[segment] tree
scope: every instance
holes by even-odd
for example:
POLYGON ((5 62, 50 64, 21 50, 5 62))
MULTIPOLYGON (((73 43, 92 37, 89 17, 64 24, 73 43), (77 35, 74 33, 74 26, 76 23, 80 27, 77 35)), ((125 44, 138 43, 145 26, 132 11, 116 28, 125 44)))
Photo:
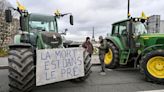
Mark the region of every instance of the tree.
POLYGON ((11 23, 7 23, 5 20, 5 13, 4 13, 7 8, 12 6, 11 5, 11 4, 5 0, 1 0, 3 1, 0 1, 0 57, 1 55, 2 54, 7 51, 8 45, 10 43, 13 36, 14 35, 16 34, 16 30, 18 29, 19 22, 18 24, 18 19, 13 19, 13 22, 11 23))

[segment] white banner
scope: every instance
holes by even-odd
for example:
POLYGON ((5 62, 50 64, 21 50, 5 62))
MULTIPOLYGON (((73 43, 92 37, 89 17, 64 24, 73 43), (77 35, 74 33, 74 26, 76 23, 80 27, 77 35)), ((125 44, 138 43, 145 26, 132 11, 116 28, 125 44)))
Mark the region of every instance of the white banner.
POLYGON ((84 70, 83 49, 81 48, 60 48, 62 49, 56 48, 58 49, 49 49, 37 50, 37 56, 36 73, 36 85, 38 86, 47 84, 61 81, 65 80, 72 79, 84 76, 84 70))

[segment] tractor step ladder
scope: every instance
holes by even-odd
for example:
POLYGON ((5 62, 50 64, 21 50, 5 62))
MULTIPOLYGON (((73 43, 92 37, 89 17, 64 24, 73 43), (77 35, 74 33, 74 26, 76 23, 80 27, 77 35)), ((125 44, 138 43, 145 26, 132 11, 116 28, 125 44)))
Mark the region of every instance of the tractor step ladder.
POLYGON ((121 54, 120 63, 122 65, 126 65, 128 61, 130 53, 130 50, 123 50, 122 52, 121 50, 121 54))

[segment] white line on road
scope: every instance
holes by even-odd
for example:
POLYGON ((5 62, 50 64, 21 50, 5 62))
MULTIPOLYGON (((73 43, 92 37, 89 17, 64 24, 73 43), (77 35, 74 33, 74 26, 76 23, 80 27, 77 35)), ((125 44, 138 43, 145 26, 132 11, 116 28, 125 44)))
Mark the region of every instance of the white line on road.
POLYGON ((148 91, 136 91, 139 92, 164 92, 164 90, 150 90, 148 91))

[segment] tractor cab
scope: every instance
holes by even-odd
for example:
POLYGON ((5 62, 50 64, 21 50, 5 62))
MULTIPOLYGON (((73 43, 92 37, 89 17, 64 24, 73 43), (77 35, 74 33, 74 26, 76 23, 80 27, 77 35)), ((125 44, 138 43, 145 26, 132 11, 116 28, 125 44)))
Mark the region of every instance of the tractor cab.
POLYGON ((135 40, 140 36, 144 34, 147 34, 148 32, 146 26, 145 20, 146 22, 146 20, 139 18, 132 18, 130 19, 129 19, 117 22, 113 24, 112 25, 112 30, 111 37, 116 37, 120 39, 123 45, 123 48, 127 49, 134 48, 135 46, 134 40, 135 40))
MULTIPOLYGON (((54 15, 48 15, 42 14, 30 13, 26 10, 21 10, 21 9, 19 6, 17 9, 13 8, 10 8, 16 11, 20 14, 20 33, 14 36, 14 44, 18 44, 23 43, 30 44, 36 48, 40 49, 51 48, 63 48, 63 43, 61 35, 58 31, 57 18, 59 18, 69 14, 70 16, 70 24, 73 25, 73 16, 69 13, 64 14, 58 13, 54 15)), ((11 10, 9 9, 5 11, 6 13, 6 22, 10 22, 12 21, 12 17, 11 10)))

